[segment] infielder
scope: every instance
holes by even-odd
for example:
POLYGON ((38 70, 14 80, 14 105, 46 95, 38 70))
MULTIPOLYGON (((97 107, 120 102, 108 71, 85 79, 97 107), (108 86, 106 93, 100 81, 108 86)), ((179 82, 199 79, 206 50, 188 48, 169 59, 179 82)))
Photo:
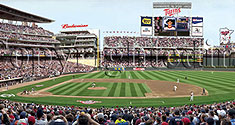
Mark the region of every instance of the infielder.
POLYGON ((179 81, 181 80, 177 79, 177 83, 181 82, 179 81))
POLYGON ((129 74, 128 78, 131 79, 131 76, 129 74))
POLYGON ((177 90, 177 86, 175 85, 174 84, 173 91, 176 91, 177 90))
POLYGON ((206 95, 206 91, 205 88, 203 88, 202 95, 206 95))
POLYGON ((93 82, 92 87, 93 89, 96 85, 95 82, 93 82))
POLYGON ((191 91, 190 100, 191 101, 193 101, 193 95, 194 97, 193 91, 191 91))
POLYGON ((32 88, 32 92, 36 91, 34 90, 36 89, 32 88))

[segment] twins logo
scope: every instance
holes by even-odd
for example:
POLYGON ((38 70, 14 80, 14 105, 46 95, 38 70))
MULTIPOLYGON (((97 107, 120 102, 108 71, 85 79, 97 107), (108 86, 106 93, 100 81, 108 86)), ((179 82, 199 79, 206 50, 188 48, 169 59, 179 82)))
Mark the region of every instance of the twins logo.
POLYGON ((221 35, 225 35, 225 37, 228 33, 229 35, 229 31, 221 31, 221 35))
POLYGON ((83 104, 89 104, 102 103, 101 101, 88 100, 88 101, 77 100, 77 102, 79 102, 83 104))
POLYGON ((226 27, 224 28, 220 28, 220 43, 225 44, 230 43, 231 38, 231 34, 235 31, 234 30, 230 30, 226 27))
POLYGON ((168 16, 166 15, 171 16, 172 16, 181 12, 180 8, 176 9, 166 9, 162 10, 165 11, 165 16, 168 16))

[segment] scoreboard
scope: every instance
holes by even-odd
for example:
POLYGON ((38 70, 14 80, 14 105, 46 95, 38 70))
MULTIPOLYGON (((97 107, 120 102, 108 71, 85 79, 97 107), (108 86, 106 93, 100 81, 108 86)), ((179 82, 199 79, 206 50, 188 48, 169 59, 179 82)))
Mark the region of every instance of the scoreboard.
POLYGON ((162 17, 161 16, 157 17, 141 17, 141 35, 147 35, 152 36, 150 35, 157 36, 186 36, 203 37, 203 18, 201 17, 176 17, 166 16, 162 17), (152 21, 152 23, 149 22, 152 21))
POLYGON ((190 36, 190 19, 187 17, 177 17, 179 18, 171 17, 154 17, 154 36, 190 36))

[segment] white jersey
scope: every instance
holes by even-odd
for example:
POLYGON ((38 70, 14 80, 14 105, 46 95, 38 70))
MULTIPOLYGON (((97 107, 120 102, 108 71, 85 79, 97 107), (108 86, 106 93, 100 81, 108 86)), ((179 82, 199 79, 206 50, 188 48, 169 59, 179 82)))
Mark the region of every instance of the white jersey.
POLYGON ((193 101, 193 97, 194 95, 192 91, 191 94, 190 101, 193 101))
POLYGON ((177 89, 177 86, 174 86, 174 91, 178 90, 177 89))
POLYGON ((181 82, 179 81, 181 80, 177 79, 177 83, 181 82))

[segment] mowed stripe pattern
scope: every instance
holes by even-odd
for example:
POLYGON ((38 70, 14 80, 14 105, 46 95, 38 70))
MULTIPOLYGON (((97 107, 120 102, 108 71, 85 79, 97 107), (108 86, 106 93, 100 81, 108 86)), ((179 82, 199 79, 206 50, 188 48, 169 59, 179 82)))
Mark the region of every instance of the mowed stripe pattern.
MULTIPOLYGON (((196 71, 126 71, 122 73, 119 73, 114 71, 110 71, 110 73, 115 77, 112 77, 106 76, 104 72, 101 72, 97 73, 94 77, 89 74, 82 76, 84 78, 114 78, 121 79, 125 78, 128 79, 130 75, 131 79, 139 79, 154 80, 173 81, 177 81, 177 79, 180 79, 180 82, 185 83, 196 85, 204 88, 208 91, 210 95, 219 94, 230 93, 234 93, 235 83, 234 76, 235 78, 235 73, 233 72, 216 72, 206 71, 202 72, 196 71), (187 79, 184 78, 187 77, 187 79)), ((130 89, 134 87, 135 86, 130 83, 130 89)), ((139 87, 134 89, 136 90, 136 89, 140 90, 143 88, 139 87)), ((133 91, 132 96, 138 94, 133 91)))
MULTIPOLYGON (((87 74, 76 78, 82 79, 91 78, 95 79, 104 78, 128 79, 129 77, 132 79, 143 79, 152 80, 175 81, 180 78, 180 82, 185 83, 196 85, 204 88, 208 91, 210 95, 222 94, 227 93, 234 93, 235 83, 234 77, 235 73, 233 72, 213 72, 183 71, 126 71, 121 73, 114 71, 109 71, 112 77, 105 75, 105 72, 100 72, 87 74), (186 76, 189 79, 185 79, 186 76)), ((106 91, 102 90, 95 90, 90 91, 86 89, 92 84, 90 83, 68 83, 56 87, 49 90, 49 92, 60 95, 91 96, 117 97, 143 97, 145 92, 151 92, 148 86, 144 84, 126 83, 100 83, 96 86, 107 87, 106 91)))
MULTIPOLYGON (((48 90, 48 92, 50 92, 54 94, 55 95, 62 95, 81 96, 88 96, 115 97, 144 97, 145 95, 145 93, 151 92, 151 91, 146 84, 140 83, 96 83, 96 87, 105 87, 108 89, 102 90, 89 90, 88 87, 91 87, 92 83, 93 82, 88 82, 84 83, 66 83, 48 90)), ((99 77, 98 74, 97 76, 99 77)))

